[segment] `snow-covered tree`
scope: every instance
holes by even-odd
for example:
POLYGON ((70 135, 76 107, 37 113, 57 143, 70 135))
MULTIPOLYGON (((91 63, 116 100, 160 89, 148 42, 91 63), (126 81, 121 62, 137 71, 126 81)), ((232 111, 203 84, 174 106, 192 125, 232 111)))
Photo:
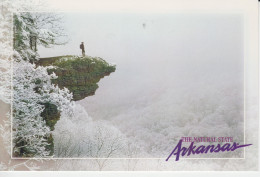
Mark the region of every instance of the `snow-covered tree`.
POLYGON ((51 47, 54 45, 58 45, 65 44, 64 39, 61 38, 65 36, 64 31, 61 25, 60 26, 62 17, 59 15, 52 13, 37 13, 23 12, 19 12, 14 14, 14 20, 13 18, 14 26, 13 30, 14 32, 14 42, 13 40, 14 49, 19 52, 23 59, 28 59, 31 61, 38 60, 38 56, 37 49, 39 44, 45 47, 51 47))
POLYGON ((33 61, 38 60, 37 45, 42 45, 46 47, 57 44, 62 44, 57 42, 58 38, 62 36, 62 30, 56 22, 59 20, 56 15, 52 15, 44 13, 15 13, 14 18, 14 43, 13 92, 13 155, 17 157, 44 157, 52 155, 53 145, 51 133, 57 120, 46 120, 44 117, 46 107, 52 107, 59 112, 66 111, 67 114, 70 114, 70 108, 72 97, 67 88, 61 89, 50 82, 53 79, 57 77, 54 73, 49 75, 47 71, 48 67, 36 66, 33 61))
POLYGON ((57 87, 51 83, 51 79, 55 78, 55 74, 49 75, 46 68, 42 67, 36 67, 35 65, 23 60, 18 61, 20 62, 14 62, 14 76, 13 87, 14 91, 13 100, 13 133, 13 141, 14 143, 13 152, 15 156, 47 156, 51 153, 45 149, 48 144, 47 139, 50 135, 50 127, 47 126, 45 121, 41 115, 45 107, 43 103, 51 103, 57 106, 60 112, 64 109, 70 109, 66 107, 68 107, 72 98, 72 96, 66 88, 62 90, 57 87))
POLYGON ((60 121, 56 124, 55 129, 53 133, 54 138, 55 156, 58 157, 75 157, 104 158, 117 157, 123 154, 123 150, 126 146, 126 138, 123 133, 107 121, 94 121, 88 115, 84 108, 78 104, 75 104, 73 108, 73 115, 68 119, 67 115, 62 113, 60 121))

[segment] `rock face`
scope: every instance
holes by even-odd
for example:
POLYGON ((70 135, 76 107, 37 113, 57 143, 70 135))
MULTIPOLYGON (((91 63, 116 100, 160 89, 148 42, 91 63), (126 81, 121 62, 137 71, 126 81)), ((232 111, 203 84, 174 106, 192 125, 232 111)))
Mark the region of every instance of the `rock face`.
POLYGON ((73 94, 73 100, 76 101, 83 99, 88 96, 94 95, 98 87, 98 83, 100 80, 102 78, 109 75, 116 70, 115 65, 110 65, 104 60, 100 58, 95 58, 87 56, 86 57, 70 56, 62 56, 58 57, 46 58, 41 58, 37 64, 37 65, 41 65, 45 66, 52 65, 57 67, 49 70, 50 73, 54 72, 59 77, 52 82, 57 85, 61 88, 67 87, 73 94))
MULTIPOLYGON (((57 84, 61 88, 67 87, 73 94, 73 100, 76 101, 83 99, 89 96, 94 95, 98 87, 98 83, 100 79, 106 76, 110 75, 110 73, 114 72, 116 68, 114 65, 110 65, 104 60, 100 58, 95 58, 87 56, 86 57, 72 56, 58 56, 60 57, 42 58, 35 64, 38 66, 54 66, 55 68, 47 70, 50 73, 54 72, 59 78, 52 80, 52 84, 57 84)), ((60 113, 55 105, 48 103, 42 103, 45 107, 45 108, 41 115, 46 122, 46 123, 50 128, 53 132, 55 125, 60 118, 60 113)), ((54 147, 52 135, 47 138, 49 145, 45 147, 50 151, 50 155, 53 155, 54 151, 54 147)))

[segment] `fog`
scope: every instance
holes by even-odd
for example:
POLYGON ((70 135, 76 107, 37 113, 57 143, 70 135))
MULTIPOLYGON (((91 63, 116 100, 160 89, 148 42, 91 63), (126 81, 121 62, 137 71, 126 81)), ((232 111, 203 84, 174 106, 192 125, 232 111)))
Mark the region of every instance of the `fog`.
POLYGON ((147 152, 157 157, 166 156, 181 136, 233 136, 238 141, 242 141, 243 137, 243 27, 243 17, 236 14, 179 14, 175 13, 169 14, 117 14, 65 13, 63 22, 69 39, 68 44, 49 49, 39 48, 40 57, 47 57, 65 55, 81 55, 79 47, 81 41, 85 43, 86 55, 100 57, 111 63, 116 64, 116 71, 100 81, 95 95, 84 99, 79 102, 94 120, 106 120, 119 129, 128 137, 133 139, 134 143, 138 144, 147 152))

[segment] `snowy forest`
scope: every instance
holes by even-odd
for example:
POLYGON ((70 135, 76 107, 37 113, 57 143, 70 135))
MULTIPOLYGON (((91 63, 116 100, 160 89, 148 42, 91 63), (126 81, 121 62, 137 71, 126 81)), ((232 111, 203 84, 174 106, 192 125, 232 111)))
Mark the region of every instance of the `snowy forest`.
MULTIPOLYGON (((8 120, 1 122, 0 131, 6 151, 15 159, 24 160, 19 162, 10 162, 13 170, 21 167, 31 170, 36 170, 42 165, 41 170, 46 170, 53 165, 53 169, 66 170, 84 169, 99 170, 108 169, 113 166, 126 170, 146 169, 146 164, 151 164, 147 169, 184 169, 188 166, 195 170, 207 164, 207 169, 221 169, 229 160, 221 162, 183 161, 176 165, 165 164, 166 158, 182 137, 233 137, 234 141, 244 145, 244 100, 243 21, 240 15, 221 15, 211 14, 207 16, 188 14, 127 14, 55 13, 19 12, 18 7, 23 7, 23 3, 12 6, 9 1, 5 0, 0 17, 2 21, 0 26, 2 41, 0 48, 5 49, 0 61, 0 70, 2 74, 0 88, 0 101, 12 107, 7 114, 8 120), (86 41, 86 56, 82 56, 79 46, 82 41, 86 41), (61 160, 64 158, 78 159, 73 161, 61 160), (35 161, 34 158, 45 161, 35 161), (45 159, 55 159, 47 162, 45 159), (11 134, 6 133, 10 130, 11 134)), ((240 149, 233 152, 216 153, 192 156, 191 158, 244 158, 244 151, 240 149)), ((0 169, 7 169, 8 163, 0 163, 0 169)), ((237 169, 242 164, 238 164, 230 169, 237 169)), ((210 144, 201 142, 195 145, 206 145, 210 144)))

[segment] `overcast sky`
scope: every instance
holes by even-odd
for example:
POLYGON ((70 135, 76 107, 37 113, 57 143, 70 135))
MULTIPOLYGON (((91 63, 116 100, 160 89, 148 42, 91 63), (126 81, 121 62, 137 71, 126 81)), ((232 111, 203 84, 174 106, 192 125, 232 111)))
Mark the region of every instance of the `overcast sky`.
POLYGON ((63 55, 80 55, 81 51, 79 47, 80 42, 85 41, 86 55, 101 57, 110 62, 119 64, 131 62, 140 63, 150 61, 148 63, 157 65, 157 61, 188 61, 207 60, 213 62, 230 62, 242 57, 243 43, 242 29, 243 29, 241 16, 237 15, 189 14, 130 14, 110 13, 106 14, 78 13, 66 13, 64 16, 64 25, 65 31, 68 35, 68 43, 64 46, 59 46, 49 49, 39 48, 40 57, 47 57, 63 55))

